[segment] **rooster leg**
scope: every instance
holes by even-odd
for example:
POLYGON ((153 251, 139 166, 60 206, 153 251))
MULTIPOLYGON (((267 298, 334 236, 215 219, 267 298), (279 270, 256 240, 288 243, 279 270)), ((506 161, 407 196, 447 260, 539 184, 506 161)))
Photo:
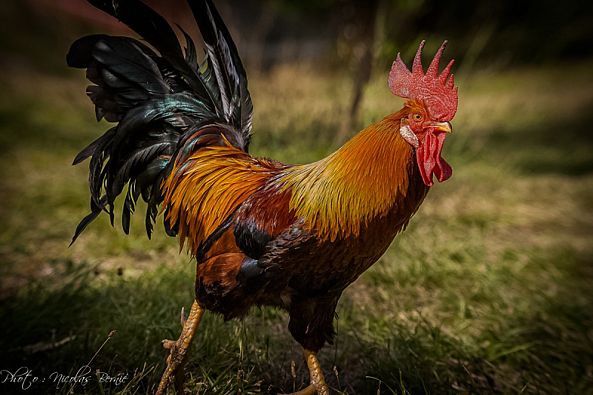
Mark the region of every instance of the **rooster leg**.
POLYGON ((292 393, 286 395, 329 395, 329 389, 325 381, 323 372, 321 368, 315 352, 310 351, 306 349, 302 349, 306 360, 310 375, 310 385, 304 389, 300 391, 292 393))
POLYGON ((167 340, 163 340, 163 347, 170 350, 167 360, 167 366, 162 376, 157 390, 155 395, 161 395, 165 394, 168 385, 174 378, 175 389, 178 394, 182 394, 183 390, 184 374, 183 370, 187 357, 187 352, 205 310, 194 300, 188 318, 184 317, 183 310, 181 320, 183 328, 180 336, 177 341, 167 340))

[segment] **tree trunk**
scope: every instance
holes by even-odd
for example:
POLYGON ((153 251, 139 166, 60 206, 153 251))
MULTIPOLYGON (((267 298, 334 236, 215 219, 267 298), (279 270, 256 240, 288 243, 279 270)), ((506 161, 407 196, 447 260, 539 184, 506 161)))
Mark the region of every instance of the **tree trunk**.
POLYGON ((347 114, 344 118, 340 129, 336 137, 336 143, 341 144, 352 134, 356 132, 355 128, 358 122, 360 110, 364 93, 364 89, 370 80, 374 63, 378 40, 382 33, 383 27, 381 22, 384 9, 383 4, 384 0, 374 0, 362 4, 358 20, 360 21, 360 33, 356 51, 357 63, 356 70, 353 76, 353 90, 351 99, 347 114))

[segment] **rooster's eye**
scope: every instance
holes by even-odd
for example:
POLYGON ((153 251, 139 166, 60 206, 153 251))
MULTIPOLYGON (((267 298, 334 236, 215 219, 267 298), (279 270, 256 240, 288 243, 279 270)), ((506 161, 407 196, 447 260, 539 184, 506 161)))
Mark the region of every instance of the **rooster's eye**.
POLYGON ((421 121, 423 117, 422 115, 418 113, 414 113, 412 116, 415 121, 421 121))

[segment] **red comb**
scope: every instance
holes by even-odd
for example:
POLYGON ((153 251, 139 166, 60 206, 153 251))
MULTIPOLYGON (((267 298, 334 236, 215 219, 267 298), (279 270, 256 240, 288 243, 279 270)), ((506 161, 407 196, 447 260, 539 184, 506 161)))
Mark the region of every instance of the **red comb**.
POLYGON ((444 41, 435 55, 426 72, 424 73, 421 61, 422 50, 426 41, 423 40, 420 44, 414 59, 411 73, 398 54, 396 59, 393 63, 389 76, 389 86, 393 94, 403 98, 421 100, 425 103, 429 113, 434 120, 441 121, 450 121, 454 116, 457 110, 458 98, 457 87, 454 86, 454 78, 453 74, 449 75, 453 64, 455 60, 451 60, 440 75, 438 75, 440 59, 448 41, 444 41))

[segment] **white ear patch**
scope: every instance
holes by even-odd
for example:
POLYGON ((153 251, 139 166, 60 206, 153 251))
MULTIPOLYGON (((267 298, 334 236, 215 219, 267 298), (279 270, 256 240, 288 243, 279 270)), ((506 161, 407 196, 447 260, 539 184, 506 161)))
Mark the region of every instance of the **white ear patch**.
POLYGON ((411 145, 417 149, 419 145, 419 141, 417 137, 411 130, 408 125, 404 125, 402 126, 401 126, 399 131, 400 131, 401 136, 411 145))

